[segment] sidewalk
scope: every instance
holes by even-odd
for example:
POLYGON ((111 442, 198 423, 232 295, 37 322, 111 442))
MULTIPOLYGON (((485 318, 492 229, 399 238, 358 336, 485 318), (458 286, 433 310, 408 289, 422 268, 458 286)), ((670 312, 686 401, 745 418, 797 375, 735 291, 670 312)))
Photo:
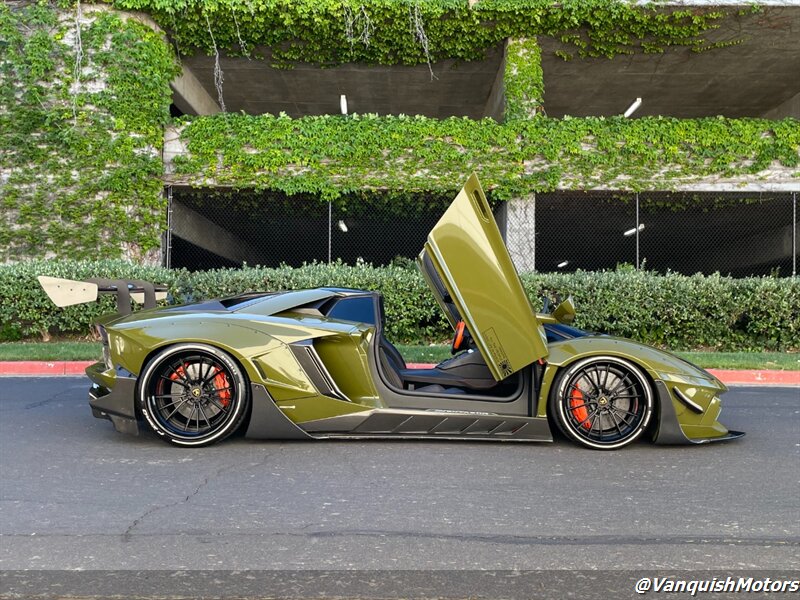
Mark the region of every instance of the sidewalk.
MULTIPOLYGON (((81 376, 87 366, 91 365, 94 361, 0 361, 0 376, 28 376, 32 377, 49 376, 81 376)), ((800 386, 800 371, 758 370, 728 370, 706 369, 727 385, 755 385, 800 386)), ((408 368, 434 368, 434 364, 426 364, 410 363, 408 368)))

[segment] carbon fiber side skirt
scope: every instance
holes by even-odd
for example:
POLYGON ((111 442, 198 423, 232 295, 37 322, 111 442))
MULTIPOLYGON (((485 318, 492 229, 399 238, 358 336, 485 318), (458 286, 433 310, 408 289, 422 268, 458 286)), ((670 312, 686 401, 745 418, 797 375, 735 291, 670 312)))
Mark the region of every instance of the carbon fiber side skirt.
POLYGON ((546 418, 517 417, 498 414, 432 410, 375 409, 366 411, 303 423, 299 425, 314 437, 341 437, 419 438, 530 441, 552 441, 552 435, 546 418))

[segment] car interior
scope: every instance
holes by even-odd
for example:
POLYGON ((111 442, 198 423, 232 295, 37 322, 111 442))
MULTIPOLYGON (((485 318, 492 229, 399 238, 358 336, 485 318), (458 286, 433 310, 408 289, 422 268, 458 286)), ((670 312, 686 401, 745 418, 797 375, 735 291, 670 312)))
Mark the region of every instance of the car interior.
POLYGON ((432 368, 425 369, 409 368, 401 353, 385 336, 385 317, 382 297, 378 296, 378 306, 379 320, 377 346, 379 372, 387 384, 399 391, 423 394, 441 394, 467 396, 472 395, 505 398, 516 395, 521 385, 521 376, 517 372, 499 383, 494 379, 482 355, 476 348, 463 321, 459 321, 451 349, 453 356, 432 368))
MULTIPOLYGON (((384 383, 398 393, 417 396, 434 395, 454 396, 464 400, 472 398, 506 400, 517 396, 524 382, 520 371, 499 382, 494 379, 483 357, 476 347, 468 330, 446 292, 441 292, 447 309, 458 320, 451 348, 453 356, 429 369, 409 368, 402 354, 385 335, 385 310, 382 296, 375 292, 360 292, 326 299, 293 309, 292 312, 369 324, 376 328, 376 340, 375 345, 378 371, 384 383)), ((547 324, 545 329, 549 343, 587 334, 569 326, 547 324)))

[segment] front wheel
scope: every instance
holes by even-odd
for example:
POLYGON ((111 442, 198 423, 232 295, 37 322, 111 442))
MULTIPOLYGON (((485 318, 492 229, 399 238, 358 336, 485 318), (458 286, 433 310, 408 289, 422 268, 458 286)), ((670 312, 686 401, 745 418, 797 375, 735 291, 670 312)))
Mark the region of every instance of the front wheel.
POLYGON ((640 369, 629 361, 615 357, 600 356, 583 359, 568 367, 558 378, 550 399, 550 409, 560 430, 572 440, 584 446, 595 449, 618 449, 635 441, 646 429, 652 416, 654 403, 652 387, 640 369))
POLYGON ((227 353, 206 344, 181 344, 164 349, 149 361, 142 374, 138 392, 139 405, 142 413, 151 428, 166 441, 181 446, 202 446, 223 440, 238 429, 245 417, 249 400, 247 381, 241 369, 227 353))

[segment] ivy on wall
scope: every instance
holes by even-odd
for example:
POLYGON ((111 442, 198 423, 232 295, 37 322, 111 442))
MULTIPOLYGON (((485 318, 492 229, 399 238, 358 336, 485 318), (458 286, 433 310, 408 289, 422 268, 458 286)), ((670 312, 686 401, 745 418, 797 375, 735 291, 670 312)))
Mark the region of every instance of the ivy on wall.
POLYGON ((208 184, 279 189, 288 193, 308 192, 331 198, 359 188, 449 191, 471 171, 478 172, 485 186, 496 187, 495 198, 502 199, 561 188, 585 189, 602 186, 628 190, 665 189, 694 178, 717 175, 722 177, 759 173, 776 163, 792 169, 800 164, 800 121, 789 118, 782 120, 707 118, 691 120, 659 117, 632 119, 613 117, 511 120, 502 125, 490 119, 403 117, 367 115, 309 117, 294 119, 285 116, 231 114, 181 119, 179 132, 187 151, 175 158, 173 181, 200 186, 208 184))
POLYGON ((506 45, 506 58, 504 78, 505 96, 505 120, 531 118, 541 113, 544 94, 543 72, 541 62, 541 50, 536 38, 529 39, 509 39, 506 45))
POLYGON ((0 209, 0 262, 31 256, 111 257, 124 255, 138 259, 152 259, 158 250, 165 219, 162 174, 163 127, 169 119, 170 80, 178 73, 173 52, 160 33, 137 21, 104 9, 78 12, 59 12, 46 1, 18 5, 0 4, 0 209))
MULTIPOLYGON (((800 147, 800 125, 797 120, 641 118, 530 119, 540 111, 543 89, 535 35, 554 35, 580 56, 609 56, 636 51, 657 52, 675 44, 701 50, 717 46, 705 37, 727 13, 709 9, 674 10, 616 0, 483 0, 471 8, 464 0, 107 0, 116 8, 148 11, 167 30, 182 53, 225 47, 232 53, 253 54, 257 45, 266 46, 275 61, 305 61, 328 65, 349 61, 377 64, 416 64, 448 58, 472 60, 509 37, 506 84, 508 121, 354 115, 291 119, 285 116, 227 114, 183 119, 178 124, 189 152, 175 159, 173 181, 200 186, 210 183, 246 188, 275 188, 291 194, 304 191, 330 200, 363 188, 448 192, 473 169, 500 199, 563 186, 581 188, 613 185, 620 189, 666 189, 687 179, 711 175, 757 174, 774 164, 796 169, 800 147)), ((165 218, 161 155, 164 125, 169 122, 170 81, 178 72, 173 51, 162 35, 132 18, 70 0, 58 0, 69 11, 59 12, 46 0, 0 6, 0 262, 29 256, 116 257, 150 260, 156 255, 165 218)))
POLYGON ((705 34, 717 27, 720 20, 738 9, 660 7, 658 2, 643 4, 620 0, 482 0, 470 7, 468 0, 103 0, 120 9, 146 11, 173 37, 182 52, 190 53, 196 49, 212 53, 218 46, 233 54, 251 54, 258 45, 270 48, 272 59, 280 63, 298 61, 324 65, 358 62, 372 64, 420 64, 450 58, 466 60, 481 59, 487 48, 495 46, 507 38, 529 38, 539 35, 555 36, 567 46, 564 56, 612 56, 636 51, 659 52, 670 46, 685 46, 699 51, 720 45, 708 41, 705 34))

